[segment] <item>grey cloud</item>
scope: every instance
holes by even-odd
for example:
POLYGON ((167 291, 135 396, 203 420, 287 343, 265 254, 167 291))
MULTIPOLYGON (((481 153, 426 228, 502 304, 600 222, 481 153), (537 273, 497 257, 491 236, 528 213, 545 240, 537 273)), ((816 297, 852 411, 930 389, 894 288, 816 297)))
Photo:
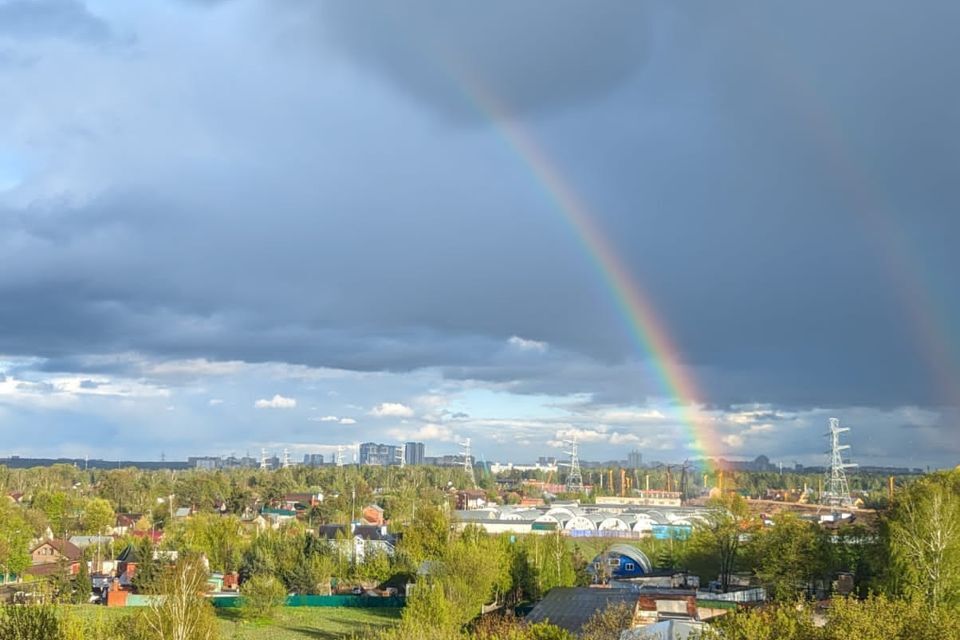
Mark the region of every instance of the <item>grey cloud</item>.
MULTIPOLYGON (((73 123, 90 136, 39 150, 50 161, 102 170, 108 186, 91 198, 44 199, 0 214, 0 351, 73 361, 87 352, 141 351, 160 357, 207 357, 402 371, 439 366, 450 379, 483 380, 523 393, 594 393, 598 402, 641 402, 664 389, 579 240, 530 170, 490 129, 439 124, 349 66, 294 49, 274 50, 251 38, 258 25, 223 38, 224 58, 149 47, 163 38, 146 38, 127 75, 102 81, 93 103, 69 110, 110 126, 73 123), (549 342, 552 349, 533 358, 504 353, 503 344, 513 334, 549 342)), ((567 185, 577 192, 676 342, 676 356, 698 382, 709 407, 766 401, 790 408, 943 403, 939 381, 920 345, 916 314, 936 313, 947 327, 957 323, 960 301, 948 278, 960 268, 953 247, 960 235, 958 187, 947 178, 960 148, 956 86, 941 79, 955 76, 957 42, 946 15, 886 8, 856 2, 832 9, 833 17, 759 3, 734 11, 627 5, 562 4, 552 14, 536 4, 510 5, 510 26, 468 4, 436 18, 415 2, 406 16, 390 16, 386 3, 323 5, 325 37, 381 76, 455 118, 470 114, 438 57, 418 61, 425 40, 448 25, 442 44, 520 112, 567 185), (560 41, 576 24, 588 35, 610 41, 577 65, 585 40, 560 41), (936 311, 908 302, 915 290, 938 301, 936 311), (560 104, 566 107, 548 118, 533 117, 560 104), (480 47, 500 33, 502 47, 480 47)), ((73 68, 67 59, 28 109, 63 103, 59 77, 73 68)))
POLYGON ((649 16, 642 3, 618 0, 590 4, 573 0, 555 0, 546 7, 538 3, 503 0, 481 3, 466 2, 438 3, 427 0, 416 0, 399 4, 386 0, 361 2, 323 2, 318 16, 326 38, 337 43, 345 52, 418 99, 456 119, 479 120, 489 116, 475 94, 484 92, 481 102, 491 97, 511 114, 552 110, 602 97, 631 77, 647 58, 649 16))
POLYGON ((79 0, 7 0, 0 3, 0 36, 4 35, 16 38, 60 37, 92 42, 110 39, 111 30, 105 21, 91 13, 84 3, 79 0))

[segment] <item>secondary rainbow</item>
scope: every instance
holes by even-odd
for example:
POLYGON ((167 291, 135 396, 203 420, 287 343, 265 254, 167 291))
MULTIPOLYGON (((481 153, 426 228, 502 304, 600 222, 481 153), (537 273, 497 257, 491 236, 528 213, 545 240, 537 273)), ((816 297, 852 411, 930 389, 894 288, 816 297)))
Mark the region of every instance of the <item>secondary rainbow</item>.
POLYGON ((514 151, 561 216, 569 225, 582 244, 625 321, 633 340, 649 357, 649 361, 664 392, 675 402, 677 415, 690 431, 692 447, 706 459, 721 451, 709 419, 700 412, 700 397, 695 381, 678 363, 678 352, 666 328, 657 315, 649 298, 624 264, 616 249, 599 227, 586 204, 568 184, 532 135, 518 124, 493 96, 476 83, 463 82, 462 74, 460 86, 476 107, 488 117, 509 147, 514 151))

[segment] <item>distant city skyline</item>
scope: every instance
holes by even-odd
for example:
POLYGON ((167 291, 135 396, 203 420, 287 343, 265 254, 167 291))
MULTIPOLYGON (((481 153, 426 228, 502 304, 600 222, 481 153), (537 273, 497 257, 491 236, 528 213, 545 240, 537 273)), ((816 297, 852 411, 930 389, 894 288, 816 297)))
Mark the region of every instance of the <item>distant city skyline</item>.
POLYGON ((563 455, 563 441, 576 438, 584 459, 686 460, 705 455, 819 463, 830 416, 850 427, 850 455, 861 464, 950 467, 960 463, 960 290, 960 215, 960 117, 957 72, 956 2, 933 0, 922 10, 855 0, 831 5, 829 17, 788 4, 747 2, 741 11, 665 2, 461 2, 438 14, 432 2, 362 2, 0 0, 0 360, 0 454, 136 459, 286 449, 294 461, 347 444, 424 442, 429 452, 454 454, 470 438, 475 456, 492 462, 563 455))

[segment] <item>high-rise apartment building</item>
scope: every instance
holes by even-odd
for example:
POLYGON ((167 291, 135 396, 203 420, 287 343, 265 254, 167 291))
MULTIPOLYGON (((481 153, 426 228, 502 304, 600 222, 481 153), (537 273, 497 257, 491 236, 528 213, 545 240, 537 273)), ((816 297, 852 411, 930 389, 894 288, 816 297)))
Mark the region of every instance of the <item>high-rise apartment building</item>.
POLYGON ((400 448, 396 445, 391 445, 368 442, 360 445, 358 462, 362 465, 387 466, 399 464, 400 460, 400 448))
POLYGON ((420 465, 424 464, 425 450, 425 445, 421 442, 408 442, 404 444, 404 463, 407 465, 420 465))
POLYGON ((316 467, 317 466, 322 466, 324 463, 324 458, 323 454, 304 454, 303 464, 306 466, 316 467))

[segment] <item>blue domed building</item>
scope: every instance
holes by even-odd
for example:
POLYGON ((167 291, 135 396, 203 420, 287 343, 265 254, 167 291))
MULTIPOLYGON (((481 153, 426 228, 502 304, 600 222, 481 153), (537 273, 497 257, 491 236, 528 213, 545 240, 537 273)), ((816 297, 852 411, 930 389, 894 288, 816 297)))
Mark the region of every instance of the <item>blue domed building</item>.
POLYGON ((614 580, 621 579, 639 578, 650 574, 653 570, 652 564, 647 556, 640 550, 632 545, 622 544, 614 544, 607 551, 596 556, 591 563, 589 569, 591 574, 614 580))

